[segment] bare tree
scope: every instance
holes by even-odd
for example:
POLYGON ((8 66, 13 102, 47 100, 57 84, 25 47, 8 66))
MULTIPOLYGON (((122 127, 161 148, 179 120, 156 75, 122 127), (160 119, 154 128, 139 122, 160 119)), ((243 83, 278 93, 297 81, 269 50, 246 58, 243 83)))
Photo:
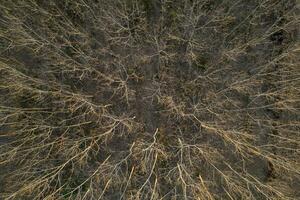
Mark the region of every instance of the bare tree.
POLYGON ((90 200, 107 199, 200 199, 298 199, 300 195, 299 115, 300 79, 298 34, 299 18, 299 9, 295 0, 172 0, 117 0, 113 1, 95 0, 54 0, 50 1, 30 0, 20 0, 10 1, 0 0, 0 199, 90 200))

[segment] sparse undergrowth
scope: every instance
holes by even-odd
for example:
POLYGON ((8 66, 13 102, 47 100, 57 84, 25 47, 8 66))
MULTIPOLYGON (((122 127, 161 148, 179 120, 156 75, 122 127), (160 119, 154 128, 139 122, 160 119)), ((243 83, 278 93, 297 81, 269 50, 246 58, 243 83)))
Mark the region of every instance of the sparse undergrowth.
POLYGON ((300 177, 300 90, 300 78, 298 35, 299 18, 296 0, 118 0, 114 1, 96 0, 16 0, 12 1, 0 0, 0 199, 30 200, 41 199, 49 200, 146 199, 197 199, 201 200, 226 199, 299 199, 300 177))

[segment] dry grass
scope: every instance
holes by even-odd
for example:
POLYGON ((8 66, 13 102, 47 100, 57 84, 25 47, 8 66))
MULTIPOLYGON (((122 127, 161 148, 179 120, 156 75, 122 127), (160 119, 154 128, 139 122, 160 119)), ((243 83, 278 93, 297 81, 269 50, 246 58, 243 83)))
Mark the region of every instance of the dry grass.
POLYGON ((150 199, 197 199, 202 200, 225 199, 299 199, 300 177, 300 111, 300 78, 298 34, 299 19, 297 3, 293 0, 200 0, 196 1, 186 0, 119 0, 115 1, 93 0, 54 0, 50 1, 28 0, 0 1, 0 176, 0 199, 13 200, 44 200, 150 199))

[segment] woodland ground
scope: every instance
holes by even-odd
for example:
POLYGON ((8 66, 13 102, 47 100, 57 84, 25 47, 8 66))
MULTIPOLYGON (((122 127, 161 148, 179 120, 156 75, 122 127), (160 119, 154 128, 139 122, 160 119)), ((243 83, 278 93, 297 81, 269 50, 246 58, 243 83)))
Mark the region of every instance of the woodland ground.
POLYGON ((154 200, 158 199, 183 200, 196 199, 200 200, 229 199, 239 200, 300 199, 300 112, 299 19, 299 6, 296 0, 105 0, 0 0, 0 199, 13 200, 76 200, 119 199, 154 200))

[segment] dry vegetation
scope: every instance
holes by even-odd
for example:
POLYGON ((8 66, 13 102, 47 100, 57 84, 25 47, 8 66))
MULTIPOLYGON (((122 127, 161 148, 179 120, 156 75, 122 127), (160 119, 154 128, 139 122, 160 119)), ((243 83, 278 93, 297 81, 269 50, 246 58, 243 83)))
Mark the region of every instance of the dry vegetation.
POLYGON ((0 0, 0 199, 13 200, 82 200, 119 199, 154 200, 159 199, 182 200, 195 199, 202 200, 227 199, 231 200, 300 199, 300 77, 298 35, 299 18, 296 0, 90 0, 0 0))

